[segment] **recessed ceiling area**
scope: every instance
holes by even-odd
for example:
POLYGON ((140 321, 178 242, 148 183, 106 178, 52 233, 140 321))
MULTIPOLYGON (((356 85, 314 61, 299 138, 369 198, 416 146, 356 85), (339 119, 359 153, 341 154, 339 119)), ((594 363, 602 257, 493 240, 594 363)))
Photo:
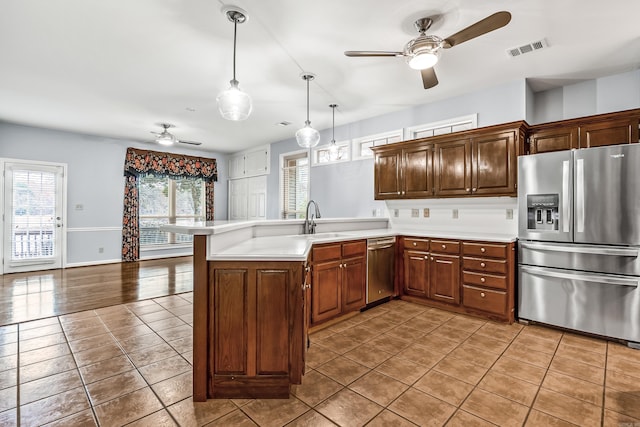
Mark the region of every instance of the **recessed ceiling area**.
POLYGON ((612 4, 594 0, 533 1, 411 0, 396 2, 381 0, 268 0, 210 1, 141 0, 131 1, 63 0, 4 0, 0 21, 0 121, 138 141, 152 141, 160 123, 172 123, 171 133, 181 140, 202 142, 200 150, 230 152, 291 138, 306 119, 306 85, 299 75, 307 71, 317 76, 310 85, 310 120, 315 129, 330 129, 332 118, 329 104, 337 103, 336 122, 344 124, 471 92, 518 79, 527 79, 535 90, 636 69, 640 66, 640 40, 637 21, 640 5, 636 0, 620 0, 612 4), (403 58, 347 58, 344 50, 400 50, 417 34, 412 24, 419 17, 432 17, 433 23, 426 33, 445 38, 502 9, 513 15, 509 25, 444 51, 435 67, 440 84, 424 91, 419 72, 411 69, 403 58), (246 10, 249 20, 238 27, 236 71, 240 87, 253 98, 253 111, 247 120, 235 123, 221 118, 216 105, 216 94, 227 88, 232 77, 233 27, 220 9, 231 4, 246 10), (505 51, 543 38, 549 45, 542 50, 511 58, 505 51))

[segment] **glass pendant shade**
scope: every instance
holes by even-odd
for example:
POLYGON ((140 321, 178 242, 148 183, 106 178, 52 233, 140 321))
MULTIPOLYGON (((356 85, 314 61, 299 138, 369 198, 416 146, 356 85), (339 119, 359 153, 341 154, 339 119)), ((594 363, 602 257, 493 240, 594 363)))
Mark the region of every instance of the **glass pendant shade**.
POLYGON ((339 148, 336 143, 334 139, 330 145, 328 151, 329 149, 329 157, 331 161, 334 161, 339 159, 339 148))
POLYGON ((247 119, 251 113, 252 109, 252 101, 250 96, 246 93, 239 89, 237 80, 231 80, 231 84, 229 88, 221 92, 217 97, 218 110, 224 119, 235 121, 241 121, 247 119))
POLYGON ((309 121, 305 121, 305 126, 297 131, 295 135, 297 142, 300 147, 307 148, 311 148, 317 146, 319 142, 320 138, 320 133, 315 129, 311 126, 309 121))

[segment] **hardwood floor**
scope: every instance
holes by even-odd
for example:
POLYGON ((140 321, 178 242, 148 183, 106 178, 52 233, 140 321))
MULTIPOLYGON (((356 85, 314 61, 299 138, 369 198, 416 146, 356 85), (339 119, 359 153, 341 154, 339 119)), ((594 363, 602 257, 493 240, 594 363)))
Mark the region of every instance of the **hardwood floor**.
POLYGON ((193 290, 192 273, 192 256, 154 260, 32 272, 8 274, 0 276, 0 326, 93 309, 191 291, 193 290))

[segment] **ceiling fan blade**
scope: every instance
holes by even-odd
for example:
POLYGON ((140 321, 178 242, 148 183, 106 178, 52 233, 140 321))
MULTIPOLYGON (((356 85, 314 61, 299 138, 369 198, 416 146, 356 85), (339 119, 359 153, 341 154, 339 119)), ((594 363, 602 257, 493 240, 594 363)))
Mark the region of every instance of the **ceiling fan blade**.
POLYGON ((423 82, 424 89, 428 89, 433 87, 437 85, 438 84, 438 80, 435 71, 433 67, 422 70, 421 69, 421 74, 423 82))
POLYGON ((403 52, 381 51, 345 51, 344 54, 349 57, 391 57, 404 56, 403 52))
POLYGON ((197 146, 202 145, 202 143, 201 142, 189 141, 181 140, 176 141, 183 144, 187 144, 197 146))
POLYGON ((502 11, 493 14, 452 35, 444 40, 443 48, 449 48, 490 32, 505 26, 511 21, 511 14, 506 11, 502 11))

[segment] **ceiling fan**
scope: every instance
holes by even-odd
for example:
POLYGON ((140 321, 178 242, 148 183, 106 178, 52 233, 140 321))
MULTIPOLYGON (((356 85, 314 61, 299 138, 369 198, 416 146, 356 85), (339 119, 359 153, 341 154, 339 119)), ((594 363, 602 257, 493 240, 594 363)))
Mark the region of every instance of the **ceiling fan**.
POLYGON ((444 39, 434 35, 425 34, 433 22, 432 18, 426 17, 418 19, 414 24, 419 36, 409 41, 402 51, 344 51, 345 55, 351 57, 382 57, 386 56, 397 57, 405 57, 410 67, 421 71, 424 89, 428 89, 437 85, 438 81, 433 67, 438 60, 441 48, 447 49, 505 26, 511 21, 511 14, 506 11, 500 11, 489 16, 444 39))
POLYGON ((163 128, 162 132, 157 132, 151 131, 152 134, 156 135, 155 142, 162 145, 172 145, 175 143, 179 143, 193 145, 198 146, 202 144, 201 142, 188 141, 180 140, 167 130, 170 128, 175 127, 174 125, 167 123, 159 123, 157 124, 163 128))

